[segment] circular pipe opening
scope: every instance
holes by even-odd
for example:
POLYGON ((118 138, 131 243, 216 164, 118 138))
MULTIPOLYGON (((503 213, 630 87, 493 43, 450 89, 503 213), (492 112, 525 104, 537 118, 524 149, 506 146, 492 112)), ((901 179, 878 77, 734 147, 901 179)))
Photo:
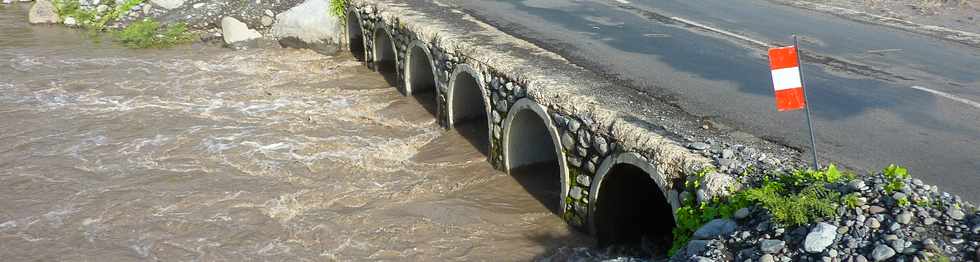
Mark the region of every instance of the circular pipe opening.
POLYGON ((461 68, 455 75, 450 88, 448 101, 450 105, 449 120, 449 127, 455 129, 469 141, 476 148, 485 155, 489 155, 489 128, 485 100, 478 81, 472 72, 461 68))
POLYGON ((349 49, 354 57, 359 61, 365 61, 365 50, 360 20, 357 17, 357 13, 352 12, 347 15, 347 21, 348 39, 349 49))
POLYGON ((546 120, 546 116, 542 116, 543 112, 537 112, 529 107, 537 106, 536 104, 520 103, 514 106, 508 119, 506 131, 505 148, 506 163, 509 173, 523 185, 525 189, 555 214, 561 215, 564 199, 565 186, 561 159, 556 138, 553 134, 553 128, 549 128, 550 121, 546 120))
POLYGON ((378 29, 375 34, 374 43, 374 53, 375 65, 379 73, 381 73, 389 84, 393 86, 397 86, 397 59, 393 43, 386 31, 382 29, 378 29))
POLYGON ((438 112, 437 97, 437 93, 435 77, 429 54, 425 49, 423 45, 415 43, 409 52, 408 57, 408 65, 406 68, 405 94, 414 96, 419 103, 431 114, 435 116, 438 112))
POLYGON ((616 246, 629 253, 659 257, 665 257, 671 245, 672 239, 672 231, 675 226, 672 210, 662 190, 646 171, 634 165, 625 163, 620 163, 614 165, 605 175, 600 178, 598 192, 594 201, 593 225, 599 246, 603 248, 611 246, 616 246))

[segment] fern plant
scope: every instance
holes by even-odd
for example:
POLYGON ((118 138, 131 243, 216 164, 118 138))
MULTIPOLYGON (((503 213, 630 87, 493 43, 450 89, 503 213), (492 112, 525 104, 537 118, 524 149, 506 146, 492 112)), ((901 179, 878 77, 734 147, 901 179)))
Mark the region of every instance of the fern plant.
POLYGON ((787 193, 779 183, 771 182, 767 182, 763 187, 746 190, 745 192, 747 199, 757 203, 771 213, 775 221, 786 225, 797 226, 811 223, 823 218, 831 217, 836 215, 836 203, 840 203, 840 193, 825 188, 823 183, 818 182, 805 187, 799 193, 787 193))

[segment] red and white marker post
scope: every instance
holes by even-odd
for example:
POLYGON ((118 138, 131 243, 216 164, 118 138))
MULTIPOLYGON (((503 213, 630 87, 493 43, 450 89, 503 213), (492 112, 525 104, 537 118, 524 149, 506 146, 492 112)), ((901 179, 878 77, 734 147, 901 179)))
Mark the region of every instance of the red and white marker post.
POLYGON ((796 35, 794 35, 794 46, 771 48, 769 50, 770 65, 775 95, 777 110, 781 112, 805 109, 807 122, 810 133, 811 147, 813 154, 813 165, 815 169, 819 169, 819 165, 817 161, 817 155, 810 111, 806 96, 804 85, 804 79, 799 51, 799 43, 796 35))

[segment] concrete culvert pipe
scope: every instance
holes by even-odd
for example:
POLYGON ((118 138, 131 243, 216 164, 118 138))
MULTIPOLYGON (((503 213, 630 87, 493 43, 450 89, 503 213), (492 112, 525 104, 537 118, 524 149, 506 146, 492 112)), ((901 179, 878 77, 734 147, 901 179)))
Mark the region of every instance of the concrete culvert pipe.
POLYGON ((365 44, 363 38, 363 33, 361 28, 361 24, 357 14, 358 13, 352 12, 347 15, 347 25, 348 41, 349 49, 354 57, 359 61, 365 61, 365 44))
POLYGON ((658 181, 659 175, 654 167, 633 154, 623 154, 606 160, 600 167, 594 180, 590 195, 591 201, 590 227, 601 248, 611 245, 634 246, 638 248, 642 245, 655 248, 653 255, 664 256, 671 245, 672 230, 675 226, 673 211, 662 188, 663 181, 658 181))
POLYGON ((412 45, 408 55, 408 65, 406 74, 405 93, 408 95, 424 92, 435 91, 435 77, 429 53, 424 45, 419 42, 412 43, 412 45))
POLYGON ((557 214, 564 214, 565 202, 564 196, 568 194, 568 177, 564 154, 559 143, 557 129, 546 112, 544 107, 528 99, 523 99, 516 102, 511 109, 504 126, 503 143, 505 166, 508 172, 523 184, 529 185, 523 181, 541 181, 531 183, 538 187, 528 190, 557 214))
POLYGON ((490 129, 488 114, 489 107, 486 101, 487 99, 480 81, 479 74, 468 65, 464 64, 459 64, 452 76, 447 94, 448 120, 448 127, 456 129, 481 152, 485 155, 489 155, 490 129))
POLYGON ((374 60, 377 71, 383 75, 391 86, 397 86, 397 60, 396 53, 394 49, 394 45, 389 34, 383 29, 378 29, 374 34, 374 60))
POLYGON ((433 116, 440 117, 438 111, 438 90, 436 87, 436 80, 435 72, 429 51, 425 44, 416 40, 410 46, 407 56, 406 75, 403 94, 412 96, 433 116))

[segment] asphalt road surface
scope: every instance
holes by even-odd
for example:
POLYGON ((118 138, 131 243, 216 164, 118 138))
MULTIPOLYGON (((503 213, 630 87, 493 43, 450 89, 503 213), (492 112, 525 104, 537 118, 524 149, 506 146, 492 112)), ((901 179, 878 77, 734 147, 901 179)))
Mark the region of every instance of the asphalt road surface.
POLYGON ((676 104, 689 113, 715 120, 770 140, 809 150, 804 111, 776 112, 766 52, 767 46, 790 45, 793 33, 801 35, 809 100, 812 108, 818 149, 824 163, 838 163, 862 172, 877 170, 891 163, 906 165, 914 176, 974 203, 980 202, 980 47, 973 47, 886 27, 846 20, 831 15, 783 6, 760 0, 633 0, 507 0, 503 1, 453 0, 453 4, 479 19, 564 56, 575 63, 676 104))

